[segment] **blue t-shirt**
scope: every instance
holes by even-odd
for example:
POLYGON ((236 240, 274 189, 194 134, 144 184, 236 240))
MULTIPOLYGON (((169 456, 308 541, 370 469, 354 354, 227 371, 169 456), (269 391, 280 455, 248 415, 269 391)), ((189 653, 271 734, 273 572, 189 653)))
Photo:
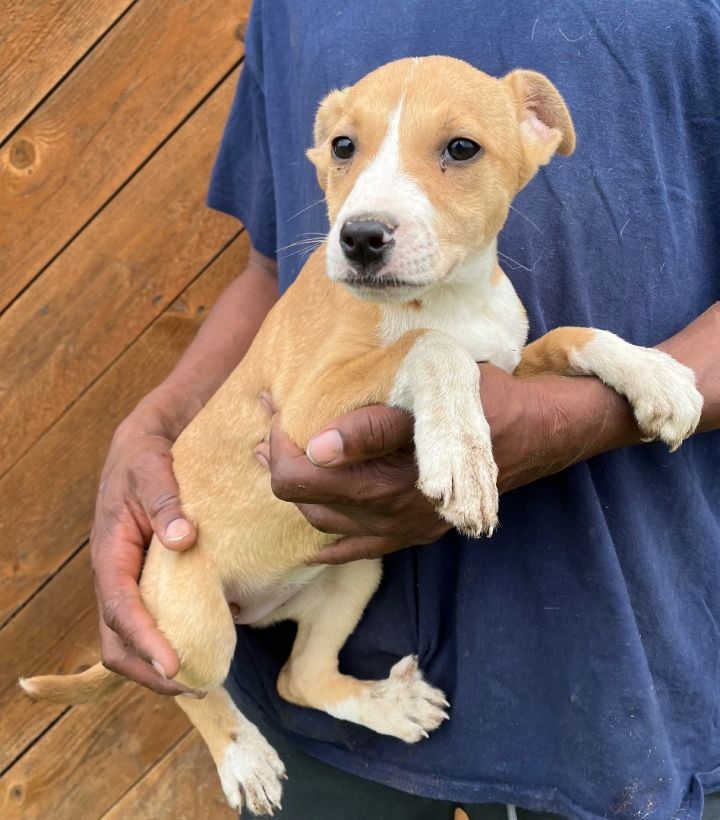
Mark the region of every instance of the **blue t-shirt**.
MULTIPOLYGON (((278 727, 305 751, 335 766, 407 791, 447 800, 507 802, 577 818, 699 818, 704 790, 720 789, 720 432, 694 436, 673 456, 660 443, 609 453, 501 497, 499 531, 490 539, 474 541, 451 534, 435 545, 403 551, 386 558, 384 582, 341 656, 341 669, 362 678, 380 678, 402 656, 416 652, 429 680, 447 691, 453 716, 427 740, 412 746, 279 699, 275 679, 288 654, 295 627, 285 624, 266 630, 240 629, 230 687, 243 708, 278 727)), ((499 242, 507 271, 529 312, 532 338, 564 323, 608 329, 640 345, 653 345, 684 327, 720 297, 720 5, 714 0, 457 0, 371 0, 345 4, 305 0, 255 0, 239 86, 213 176, 209 204, 241 218, 258 250, 278 258, 281 288, 289 287, 302 264, 304 245, 292 244, 328 227, 313 167, 306 159, 317 102, 332 88, 350 84, 389 59, 438 53, 454 55, 498 76, 518 66, 545 72, 563 93, 577 125, 578 150, 569 158, 557 158, 520 194, 499 242)))

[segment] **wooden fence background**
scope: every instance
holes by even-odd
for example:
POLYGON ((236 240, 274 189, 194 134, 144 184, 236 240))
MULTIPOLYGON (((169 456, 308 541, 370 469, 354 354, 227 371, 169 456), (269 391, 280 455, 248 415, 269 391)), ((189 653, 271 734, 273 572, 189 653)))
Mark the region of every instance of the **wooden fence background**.
POLYGON ((204 204, 210 170, 241 66, 249 0, 6 0, 0 3, 0 817, 6 819, 230 818, 209 754, 174 703, 130 685, 100 704, 68 709, 30 702, 15 685, 18 674, 80 670, 97 659, 96 616, 87 544, 98 477, 114 427, 171 368, 221 289, 242 270, 248 243, 238 222, 207 209, 204 204))

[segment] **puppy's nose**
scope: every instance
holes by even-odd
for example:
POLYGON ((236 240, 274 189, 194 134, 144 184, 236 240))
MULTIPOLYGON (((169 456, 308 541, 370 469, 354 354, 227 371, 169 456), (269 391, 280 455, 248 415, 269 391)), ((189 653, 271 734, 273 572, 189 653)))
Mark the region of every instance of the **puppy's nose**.
POLYGON ((378 221, 372 220, 358 220, 356 221, 347 221, 343 226, 340 233, 340 244, 347 259, 352 262, 366 266, 381 259, 386 250, 394 244, 393 234, 395 229, 378 221))

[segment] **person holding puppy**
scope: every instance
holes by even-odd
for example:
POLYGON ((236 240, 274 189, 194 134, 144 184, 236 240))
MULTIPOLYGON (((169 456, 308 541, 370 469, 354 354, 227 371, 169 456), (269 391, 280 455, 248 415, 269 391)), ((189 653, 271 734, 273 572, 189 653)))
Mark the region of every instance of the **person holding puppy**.
MULTIPOLYGON (((659 346, 695 371, 705 403, 699 434, 672 456, 659 444, 643 445, 626 402, 595 379, 544 376, 524 381, 481 363, 481 395, 500 472, 500 530, 490 539, 475 541, 456 535, 415 487, 411 418, 382 406, 363 408, 318 431, 304 456, 282 435, 276 415, 270 442, 258 442, 256 456, 271 471, 276 494, 299 508, 316 528, 335 532, 342 519, 345 537, 317 557, 330 563, 386 554, 384 582, 342 655, 342 664, 360 677, 379 677, 398 658, 417 652, 425 672, 451 697, 454 718, 421 744, 409 746, 279 699, 274 684, 293 635, 284 625, 267 630, 241 629, 229 689, 282 753, 290 775, 282 815, 295 819, 450 818, 458 804, 474 819, 551 814, 575 818, 699 818, 704 795, 720 787, 717 659, 720 655, 720 433, 720 227, 715 209, 720 187, 720 140, 715 121, 720 12, 714 4, 660 2, 638 9, 618 0, 597 6, 491 0, 482 9, 468 0, 446 9, 426 0, 411 5, 368 3, 357 9, 256 0, 247 37, 245 63, 213 178, 209 204, 240 217, 254 245, 247 268, 222 296, 173 373, 122 423, 114 437, 99 492, 92 546, 101 609, 105 665, 159 692, 178 694, 177 657, 142 606, 137 587, 144 547, 154 530, 169 549, 191 548, 196 532, 184 515, 172 473, 171 444, 243 356, 270 307, 298 273, 306 244, 328 228, 312 167, 305 159, 316 104, 332 87, 349 85, 372 68, 396 57, 448 52, 499 76, 517 65, 543 71, 558 85, 573 112, 579 139, 577 154, 550 166, 520 198, 500 241, 506 269, 528 310, 533 338, 562 323, 609 328, 633 343, 659 346)), ((720 817, 717 801, 705 798, 705 818, 720 817)))

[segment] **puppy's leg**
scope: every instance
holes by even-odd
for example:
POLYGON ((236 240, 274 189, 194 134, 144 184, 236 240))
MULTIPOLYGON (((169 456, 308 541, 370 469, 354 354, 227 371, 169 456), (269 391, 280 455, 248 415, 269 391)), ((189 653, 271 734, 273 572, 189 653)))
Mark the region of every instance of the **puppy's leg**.
POLYGON ((418 488, 437 503, 439 511, 447 521, 463 532, 477 536, 493 530, 497 522, 498 494, 496 485, 497 469, 493 458, 489 428, 480 402, 479 369, 469 352, 446 334, 431 330, 409 332, 392 344, 331 368, 321 375, 314 374, 301 384, 282 406, 284 431, 302 447, 327 420, 356 408, 377 402, 408 410, 415 418, 415 447, 419 473, 418 488))
POLYGON ((224 688, 218 687, 211 690, 203 700, 195 700, 185 696, 177 697, 176 701, 198 730, 206 743, 217 767, 223 789, 230 807, 240 812, 245 805, 255 814, 268 815, 281 806, 282 787, 281 780, 286 778, 284 766, 276 752, 255 726, 237 708, 224 688))
POLYGON ((203 549, 202 533, 196 546, 185 553, 178 553, 165 549, 153 538, 141 579, 140 588, 144 602, 160 629, 177 652, 180 660, 180 671, 176 677, 179 682, 198 690, 208 691, 223 684, 226 679, 236 644, 235 628, 218 570, 203 549))
MULTIPOLYGON (((184 554, 168 551, 153 537, 147 556, 140 584, 143 599, 157 624, 178 653, 181 663, 177 680, 193 688, 206 691, 222 684, 226 678, 236 641, 234 625, 216 568, 203 553, 200 545, 184 554)), ((20 680, 20 685, 31 697, 63 704, 77 704, 93 701, 123 684, 127 680, 98 663, 89 669, 74 675, 52 675, 20 680)))
POLYGON ((418 487, 428 497, 437 501, 441 515, 462 532, 478 537, 485 533, 492 534, 497 522, 498 502, 497 467, 493 458, 490 431, 480 400, 480 370, 469 352, 447 335, 437 332, 429 332, 416 341, 398 371, 387 404, 411 411, 415 420, 415 447, 419 473, 418 487))
POLYGON ((443 693, 426 682, 418 668, 417 657, 408 656, 394 665, 387 680, 365 681, 340 673, 338 669, 338 655, 348 636, 354 629, 379 582, 381 569, 379 561, 358 561, 330 568, 298 597, 289 616, 298 621, 298 631, 291 655, 278 680, 278 690, 282 697, 294 703, 322 710, 336 717, 365 726, 379 733, 396 737, 410 743, 418 741, 440 725, 447 715, 442 708, 448 704, 443 693))
POLYGON ((176 701, 201 733, 215 761, 223 788, 231 807, 240 810, 244 802, 255 814, 271 814, 279 804, 282 790, 279 780, 284 774, 284 769, 276 753, 256 728, 236 708, 222 685, 227 676, 236 642, 236 633, 229 607, 216 566, 203 552, 202 532, 198 545, 186 553, 173 553, 161 547, 151 550, 141 581, 142 594, 159 627, 176 650, 181 662, 177 680, 196 689, 208 691, 206 697, 198 700, 185 696, 176 697, 176 701))
POLYGON ((695 385, 694 373, 670 356, 656 349, 635 346, 607 331, 585 328, 562 327, 551 331, 525 348, 515 375, 523 377, 550 372, 567 375, 584 375, 595 376, 629 400, 641 431, 647 440, 662 439, 673 452, 693 432, 699 423, 703 400, 695 385))

